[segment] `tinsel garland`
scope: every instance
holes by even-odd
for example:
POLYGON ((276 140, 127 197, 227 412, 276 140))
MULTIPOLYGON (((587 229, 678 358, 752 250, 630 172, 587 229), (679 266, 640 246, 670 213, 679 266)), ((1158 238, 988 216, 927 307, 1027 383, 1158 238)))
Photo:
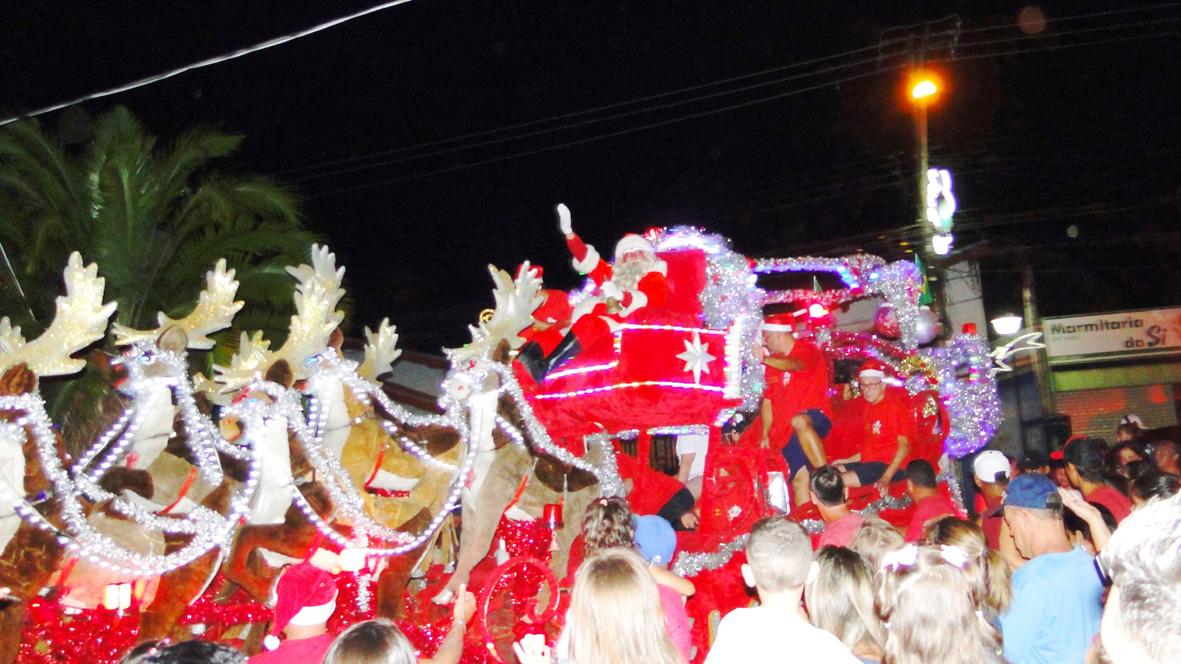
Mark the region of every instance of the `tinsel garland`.
POLYGON ((959 335, 951 339, 945 347, 907 351, 872 334, 834 331, 831 336, 834 346, 827 350, 829 356, 839 359, 874 357, 904 378, 907 391, 914 394, 934 388, 938 391, 951 419, 944 449, 952 458, 961 458, 986 446, 998 428, 1003 416, 988 349, 977 335, 959 335))
POLYGON ((66 608, 54 601, 38 597, 29 601, 17 661, 23 664, 58 664, 63 661, 82 662, 89 664, 118 664, 126 651, 135 645, 138 639, 140 616, 138 605, 126 611, 117 611, 100 608, 84 610, 66 608))
MULTIPOLYGON (((733 555, 744 548, 749 538, 749 533, 744 533, 721 545, 717 550, 709 552, 679 552, 671 568, 678 575, 691 577, 703 571, 708 571, 720 568, 729 562, 733 555)), ((875 516, 883 509, 898 509, 907 507, 912 503, 908 495, 897 497, 886 495, 855 512, 867 516, 875 516)), ((816 534, 823 530, 824 522, 818 519, 806 519, 799 522, 807 533, 816 534)))
POLYGON ((596 465, 555 443, 537 417, 510 368, 504 365, 487 360, 476 360, 475 367, 484 366, 485 370, 496 373, 501 382, 501 388, 505 390, 513 401, 529 433, 531 443, 542 452, 562 462, 593 474, 599 479, 599 489, 602 496, 625 495, 622 479, 614 462, 614 456, 609 437, 591 436, 587 438, 588 444, 602 448, 602 461, 596 465))
POLYGON ((816 292, 799 290, 773 291, 767 295, 766 303, 798 301, 821 304, 830 308, 846 302, 871 296, 880 296, 893 307, 900 327, 902 346, 907 349, 917 348, 916 325, 918 318, 918 302, 922 286, 922 277, 916 266, 908 261, 899 261, 887 264, 881 258, 864 253, 836 258, 802 257, 796 258, 770 258, 757 260, 753 269, 757 274, 771 274, 787 272, 835 272, 848 288, 841 290, 816 292))
POLYGON ((168 532, 191 533, 192 537, 179 549, 163 555, 142 554, 123 548, 91 525, 82 504, 83 496, 80 487, 63 467, 57 453, 54 435, 41 395, 33 394, 0 397, 0 409, 24 413, 16 422, 31 429, 43 471, 52 484, 54 496, 60 506, 65 527, 60 529, 48 520, 24 497, 16 494, 6 485, 0 485, 0 498, 12 504, 17 514, 28 523, 55 535, 58 541, 70 554, 129 577, 157 576, 189 563, 214 547, 228 544, 242 515, 246 513, 258 479, 256 463, 242 491, 232 498, 230 514, 222 516, 205 509, 196 509, 184 518, 170 519, 156 516, 121 498, 112 497, 112 505, 124 514, 132 515, 144 525, 168 532))
POLYGON ((703 571, 718 569, 727 563, 732 558, 734 554, 743 549, 749 539, 749 533, 744 533, 721 545, 715 552, 679 552, 670 570, 683 577, 692 577, 703 571))
POLYGON ((273 620, 273 610, 250 597, 244 590, 237 589, 227 599, 219 600, 227 582, 220 572, 201 596, 191 603, 177 621, 177 625, 185 625, 204 638, 217 638, 229 628, 239 625, 263 623, 273 620))

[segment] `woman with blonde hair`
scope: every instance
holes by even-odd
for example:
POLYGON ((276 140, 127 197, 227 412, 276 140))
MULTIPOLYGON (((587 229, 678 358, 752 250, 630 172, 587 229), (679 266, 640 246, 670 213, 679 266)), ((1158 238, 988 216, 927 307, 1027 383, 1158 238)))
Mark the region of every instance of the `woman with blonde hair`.
MULTIPOLYGON (((613 548, 599 550, 589 554, 577 571, 565 628, 557 646, 557 661, 573 664, 685 664, 667 633, 656 585, 639 555, 628 549, 613 548)), ((551 664, 553 658, 542 637, 524 638, 513 647, 521 664, 551 664)))
POLYGON ((817 553, 805 585, 804 595, 811 624, 834 634, 857 657, 864 662, 877 662, 881 660, 886 636, 885 629, 876 612, 872 577, 861 556, 850 549, 842 547, 824 547, 817 553))
POLYGON ((336 638, 323 660, 323 664, 414 664, 418 661, 414 649, 405 635, 393 622, 385 619, 375 619, 357 623, 349 627, 336 638))
POLYGON ((985 536, 980 526, 970 521, 954 517, 946 517, 928 524, 926 531, 926 540, 929 544, 955 546, 968 554, 968 563, 964 571, 973 587, 973 597, 979 610, 984 611, 991 624, 996 625, 998 616, 1007 609, 1011 599, 1011 570, 1000 555, 987 547, 985 536))
POLYGON ((889 523, 878 517, 866 517, 850 543, 849 548, 860 555, 870 571, 872 577, 880 565, 881 558, 888 553, 903 547, 905 543, 901 533, 889 523))
POLYGON ((883 661, 889 664, 924 664, 932 661, 947 664, 992 664, 1002 662, 1000 634, 978 613, 973 597, 973 586, 964 572, 969 555, 954 545, 909 545, 884 556, 879 574, 878 609, 888 628, 883 661))

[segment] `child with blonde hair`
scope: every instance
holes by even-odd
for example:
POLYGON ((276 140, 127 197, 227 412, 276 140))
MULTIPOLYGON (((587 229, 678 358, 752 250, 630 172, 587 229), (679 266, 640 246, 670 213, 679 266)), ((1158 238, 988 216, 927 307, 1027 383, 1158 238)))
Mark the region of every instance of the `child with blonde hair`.
MULTIPOLYGON (((685 664, 667 633, 656 585, 639 555, 628 549, 612 548, 599 550, 589 554, 577 571, 565 629, 557 648, 557 661, 573 664, 597 664, 609 662, 620 664, 685 664)), ((513 646, 520 664, 552 664, 554 657, 541 634, 523 639, 513 646)))
POLYGON ((1000 653, 1000 635, 977 611, 973 596, 973 587, 964 571, 970 555, 959 547, 910 544, 885 556, 879 573, 878 610, 888 628, 883 661, 889 664, 924 664, 930 662, 945 664, 989 664, 1003 662, 1000 653))
POLYGON ((833 634, 863 661, 876 662, 881 660, 886 636, 884 627, 876 612, 874 580, 863 560, 856 552, 844 547, 823 547, 816 555, 805 586, 805 601, 812 624, 833 634))
POLYGON ((1011 598, 1011 570, 999 553, 987 547, 986 537, 981 527, 973 522, 955 517, 946 517, 928 524, 925 539, 928 544, 955 546, 965 551, 969 557, 964 571, 973 587, 973 596, 978 609, 984 611, 991 622, 995 625, 999 615, 1007 609, 1011 598))

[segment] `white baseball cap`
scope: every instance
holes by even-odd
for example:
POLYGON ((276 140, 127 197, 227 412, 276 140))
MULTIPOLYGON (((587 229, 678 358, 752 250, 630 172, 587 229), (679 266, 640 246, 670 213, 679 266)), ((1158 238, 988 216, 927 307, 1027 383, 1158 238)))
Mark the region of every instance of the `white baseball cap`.
POLYGON ((1012 471, 1008 458, 1001 452, 997 450, 987 450, 980 453, 973 462, 973 470, 976 477, 982 482, 991 483, 996 482, 997 474, 1003 474, 1007 479, 1012 471))

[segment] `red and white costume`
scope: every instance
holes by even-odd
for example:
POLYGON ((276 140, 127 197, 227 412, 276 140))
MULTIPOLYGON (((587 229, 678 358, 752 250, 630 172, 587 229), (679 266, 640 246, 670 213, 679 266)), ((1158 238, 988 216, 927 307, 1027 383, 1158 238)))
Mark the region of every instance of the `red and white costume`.
POLYGON ((641 236, 634 234, 625 235, 615 246, 615 264, 606 262, 593 246, 585 243, 575 234, 568 234, 565 240, 573 258, 572 266, 580 273, 590 277, 596 286, 596 297, 589 298, 575 307, 573 315, 574 324, 572 329, 582 342, 592 327, 601 331, 603 322, 610 329, 637 310, 645 307, 656 308, 663 307, 668 299, 667 264, 657 257, 651 244, 641 236), (621 308, 618 312, 609 312, 607 299, 615 299, 621 308), (642 270, 642 274, 633 274, 637 269, 642 270), (588 317, 596 320, 586 321, 588 317))
POLYGON ((617 243, 615 251, 616 264, 622 267, 632 260, 630 256, 635 253, 644 253, 650 262, 650 266, 634 284, 624 282, 616 278, 616 266, 602 259, 594 247, 585 243, 576 235, 566 238, 567 245, 573 257, 572 266, 582 274, 589 276, 596 285, 601 296, 611 297, 616 290, 622 296, 617 298, 622 309, 617 315, 623 318, 643 306, 659 307, 664 305, 668 297, 667 266, 663 261, 656 258, 655 251, 647 240, 636 234, 627 234, 617 243))

